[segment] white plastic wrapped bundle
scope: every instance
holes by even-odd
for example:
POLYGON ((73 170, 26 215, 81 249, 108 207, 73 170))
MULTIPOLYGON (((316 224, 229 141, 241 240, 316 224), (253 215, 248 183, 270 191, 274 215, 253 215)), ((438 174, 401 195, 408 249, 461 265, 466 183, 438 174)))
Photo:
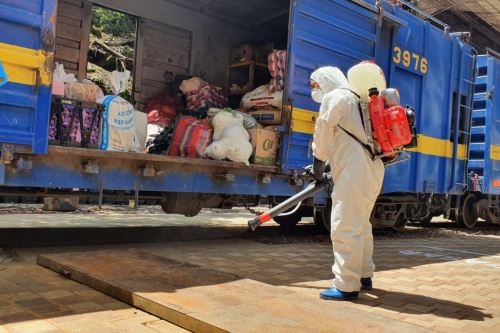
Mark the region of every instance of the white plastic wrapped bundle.
POLYGON ((249 135, 243 124, 243 118, 239 113, 223 111, 217 113, 214 117, 212 123, 214 130, 213 142, 205 151, 205 155, 214 159, 221 160, 228 159, 235 162, 242 162, 249 166, 249 159, 252 153, 252 146, 249 141, 249 135))

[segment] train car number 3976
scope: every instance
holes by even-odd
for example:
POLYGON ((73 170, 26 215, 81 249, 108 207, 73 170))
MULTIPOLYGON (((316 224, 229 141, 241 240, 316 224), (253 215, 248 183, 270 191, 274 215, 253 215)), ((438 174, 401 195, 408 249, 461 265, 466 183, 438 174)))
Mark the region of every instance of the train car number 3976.
POLYGON ((393 59, 392 57, 394 63, 421 73, 426 75, 428 68, 428 62, 426 58, 419 55, 420 54, 413 53, 407 50, 403 50, 397 46, 393 50, 393 59))

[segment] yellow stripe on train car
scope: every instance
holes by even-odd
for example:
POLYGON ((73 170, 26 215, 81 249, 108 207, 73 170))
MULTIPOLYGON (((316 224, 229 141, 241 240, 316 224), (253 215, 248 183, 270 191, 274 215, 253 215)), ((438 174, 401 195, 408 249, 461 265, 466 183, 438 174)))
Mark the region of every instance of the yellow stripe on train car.
POLYGON ((490 159, 493 160, 500 160, 500 146, 496 145, 490 145, 490 159))
POLYGON ((54 53, 41 50, 36 50, 3 43, 0 43, 0 59, 9 78, 9 81, 15 83, 29 85, 36 85, 38 80, 39 84, 48 86, 51 85, 52 77, 54 53))
MULTIPOLYGON (((418 137, 418 145, 416 148, 408 149, 406 150, 410 151, 433 156, 452 158, 453 156, 453 143, 448 140, 435 138, 419 134, 418 137)), ((292 131, 301 133, 310 134, 314 134, 314 124, 317 117, 318 113, 313 111, 298 108, 294 108, 292 114, 291 127, 292 131)), ((463 144, 459 144, 457 148, 457 158, 465 161, 467 152, 467 146, 463 144)), ((497 154, 500 158, 500 147, 497 154)))
MULTIPOLYGON (((416 148, 407 149, 405 150, 420 153, 427 155, 442 157, 453 158, 453 143, 448 140, 435 138, 427 136, 421 134, 417 134, 418 140, 417 139, 418 144, 416 148)), ((467 146, 464 144, 459 144, 457 147, 457 158, 461 160, 467 159, 467 146)))

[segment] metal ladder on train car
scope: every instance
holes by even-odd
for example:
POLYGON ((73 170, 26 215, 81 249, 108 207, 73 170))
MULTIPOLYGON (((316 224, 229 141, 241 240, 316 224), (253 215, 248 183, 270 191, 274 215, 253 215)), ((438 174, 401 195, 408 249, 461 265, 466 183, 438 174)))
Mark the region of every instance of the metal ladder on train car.
MULTIPOLYGON (((459 82, 456 103, 457 116, 455 122, 455 131, 453 140, 452 171, 452 177, 449 191, 451 191, 458 186, 467 187, 468 168, 464 167, 464 174, 462 179, 466 183, 462 183, 456 179, 456 170, 458 162, 458 152, 459 138, 462 133, 466 138, 464 143, 465 147, 464 158, 468 162, 470 151, 469 152, 471 142, 472 130, 464 131, 460 129, 460 121, 463 110, 470 113, 472 110, 472 103, 474 99, 468 100, 468 105, 462 104, 462 96, 470 96, 470 93, 474 94, 475 82, 463 78, 464 70, 464 61, 462 56, 466 56, 472 60, 473 67, 475 70, 476 60, 476 56, 468 54, 464 49, 462 45, 459 46, 464 52, 461 53, 460 59, 459 82), (463 83, 465 83, 466 88, 462 90, 463 83), (465 90, 466 94, 464 94, 464 90, 465 90)), ((484 166, 484 159, 483 164, 484 166)))
MULTIPOLYGON (((473 98, 473 108, 471 130, 470 147, 468 169, 467 168, 468 174, 475 173, 480 181, 479 184, 482 184, 482 179, 484 176, 485 169, 486 133, 486 102, 487 98, 486 93, 487 67, 487 63, 478 63, 477 66, 473 98)), ((481 185, 479 191, 484 191, 481 185)))

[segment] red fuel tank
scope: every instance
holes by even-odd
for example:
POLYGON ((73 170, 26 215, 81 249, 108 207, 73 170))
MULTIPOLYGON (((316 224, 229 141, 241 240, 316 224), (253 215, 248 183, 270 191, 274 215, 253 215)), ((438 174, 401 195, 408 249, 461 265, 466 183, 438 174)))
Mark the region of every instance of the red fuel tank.
POLYGON ((374 138, 379 145, 383 155, 390 156, 398 149, 408 144, 412 141, 412 135, 405 109, 399 105, 388 107, 386 107, 387 103, 385 97, 379 95, 378 89, 371 89, 369 95, 370 99, 369 104, 369 109, 373 131, 374 138))

